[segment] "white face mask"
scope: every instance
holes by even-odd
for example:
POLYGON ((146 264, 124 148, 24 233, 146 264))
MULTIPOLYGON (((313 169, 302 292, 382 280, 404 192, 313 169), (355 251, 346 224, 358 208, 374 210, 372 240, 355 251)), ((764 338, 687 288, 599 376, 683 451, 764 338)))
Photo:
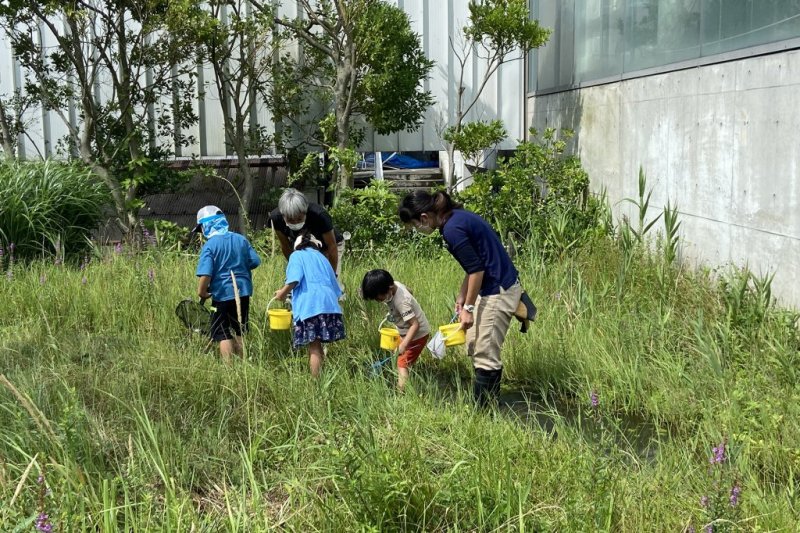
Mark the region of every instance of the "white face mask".
POLYGON ((428 226, 424 225, 419 225, 414 228, 418 231, 423 234, 428 235, 432 234, 434 231, 434 229, 428 226))
MULTIPOLYGON (((421 217, 420 220, 414 224, 415 229, 419 232, 426 235, 432 234, 435 230, 435 228, 423 223, 421 217)), ((426 219, 430 222, 430 216, 426 214, 426 219)))
POLYGON ((297 231, 301 230, 304 226, 305 225, 305 221, 299 223, 293 224, 288 223, 286 224, 289 229, 293 231, 297 231))

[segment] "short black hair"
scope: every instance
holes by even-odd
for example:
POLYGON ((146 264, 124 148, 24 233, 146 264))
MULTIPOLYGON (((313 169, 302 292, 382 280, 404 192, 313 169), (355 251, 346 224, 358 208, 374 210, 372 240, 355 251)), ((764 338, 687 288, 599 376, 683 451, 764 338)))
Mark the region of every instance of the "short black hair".
POLYGON ((366 273, 362 281, 361 287, 362 297, 368 300, 375 300, 379 295, 387 293, 394 283, 394 279, 388 271, 380 269, 374 269, 366 273))

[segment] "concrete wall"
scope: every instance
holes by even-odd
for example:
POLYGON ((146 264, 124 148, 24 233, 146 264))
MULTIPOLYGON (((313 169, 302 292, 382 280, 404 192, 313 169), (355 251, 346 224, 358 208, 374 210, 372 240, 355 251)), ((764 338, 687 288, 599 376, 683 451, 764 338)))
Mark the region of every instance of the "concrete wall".
POLYGON ((748 265, 757 275, 775 271, 773 289, 782 302, 800 308, 800 104, 800 51, 791 51, 628 80, 616 83, 530 98, 528 124, 537 128, 568 127, 576 130, 576 149, 590 175, 594 191, 606 187, 617 215, 631 211, 628 203, 617 203, 624 198, 637 196, 638 167, 643 166, 653 191, 650 213, 655 217, 668 200, 679 207, 683 241, 683 260, 716 266, 725 264, 748 265))

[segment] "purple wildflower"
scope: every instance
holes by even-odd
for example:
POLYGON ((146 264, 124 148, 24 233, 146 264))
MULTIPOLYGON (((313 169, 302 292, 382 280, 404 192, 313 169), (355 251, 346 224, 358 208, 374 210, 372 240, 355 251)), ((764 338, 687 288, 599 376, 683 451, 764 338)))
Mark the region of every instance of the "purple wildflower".
POLYGON ((719 445, 714 447, 712 450, 713 455, 710 459, 710 463, 711 465, 723 463, 726 459, 725 451, 726 447, 726 442, 723 438, 723 441, 719 445))
POLYGON ((37 484, 41 485, 44 481, 44 476, 40 474, 37 479, 37 484))
POLYGON ((734 507, 738 504, 738 500, 741 492, 741 488, 737 483, 731 490, 729 502, 730 501, 730 506, 734 507))
POLYGON ((713 525, 709 524, 705 529, 705 533, 713 533, 713 525))
POLYGON ((599 397, 598 393, 594 390, 593 390, 590 395, 590 399, 591 407, 594 409, 598 408, 599 404, 599 397))
POLYGON ((35 526, 37 530, 46 533, 52 532, 53 527, 49 520, 49 516, 43 512, 38 515, 37 520, 35 526))
POLYGON ((708 496, 705 495, 701 497, 700 501, 700 505, 705 508, 709 507, 708 506, 709 501, 708 496))
POLYGON ((155 273, 152 267, 151 266, 148 270, 148 279, 151 284, 153 284, 155 281, 155 273))
POLYGON ((156 242, 155 238, 149 231, 146 227, 143 227, 142 232, 143 232, 143 236, 147 244, 154 246, 155 246, 156 242))
POLYGON ((117 242, 115 245, 114 250, 115 254, 121 254, 122 252, 122 244, 121 242, 117 242))

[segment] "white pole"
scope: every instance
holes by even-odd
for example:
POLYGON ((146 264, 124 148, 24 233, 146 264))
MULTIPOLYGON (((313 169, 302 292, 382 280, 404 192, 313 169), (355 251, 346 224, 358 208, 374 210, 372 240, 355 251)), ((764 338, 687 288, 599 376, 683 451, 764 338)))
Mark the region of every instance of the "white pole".
POLYGON ((381 152, 377 151, 379 152, 375 152, 375 178, 380 181, 384 180, 383 168, 382 167, 383 164, 382 159, 381 152))

